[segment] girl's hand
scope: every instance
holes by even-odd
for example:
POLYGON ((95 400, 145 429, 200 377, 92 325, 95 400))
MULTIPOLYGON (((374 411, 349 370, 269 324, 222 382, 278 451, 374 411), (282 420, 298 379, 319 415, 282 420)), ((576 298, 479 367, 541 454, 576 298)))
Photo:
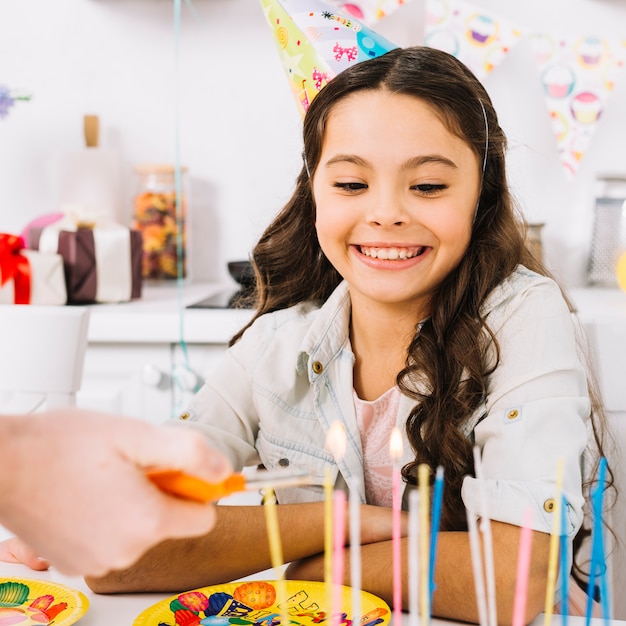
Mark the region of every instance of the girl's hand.
POLYGON ((47 570, 50 565, 48 561, 43 558, 39 557, 35 551, 18 537, 12 537, 0 542, 0 561, 23 564, 36 571, 40 571, 47 570))

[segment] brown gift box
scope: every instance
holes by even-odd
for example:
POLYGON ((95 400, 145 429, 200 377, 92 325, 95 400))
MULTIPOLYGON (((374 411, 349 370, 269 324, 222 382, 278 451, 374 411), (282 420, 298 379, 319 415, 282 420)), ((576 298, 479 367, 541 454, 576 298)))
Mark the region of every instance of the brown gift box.
MULTIPOLYGON (((97 268, 96 253, 96 240, 94 236, 94 230, 90 228, 79 228, 74 231, 62 230, 58 232, 58 247, 57 252, 63 257, 68 300, 70 304, 102 302, 119 302, 140 298, 142 289, 142 251, 143 243, 142 232, 135 230, 130 230, 130 239, 131 279, 130 292, 124 296, 111 299, 103 299, 98 293, 99 289, 98 280, 106 276, 106 280, 111 282, 116 280, 115 272, 107 276, 107 268, 97 268)), ((41 235, 43 229, 36 228, 29 231, 29 248, 38 249, 41 235)), ((125 236, 120 239, 120 245, 126 245, 127 240, 125 236)))

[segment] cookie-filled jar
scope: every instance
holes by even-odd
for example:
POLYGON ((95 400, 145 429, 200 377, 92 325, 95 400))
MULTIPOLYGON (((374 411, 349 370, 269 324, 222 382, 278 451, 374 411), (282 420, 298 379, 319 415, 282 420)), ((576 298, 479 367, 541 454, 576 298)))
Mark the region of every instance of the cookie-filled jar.
POLYGON ((135 182, 133 220, 133 227, 143 233, 143 253, 142 274, 144 279, 156 281, 186 278, 188 271, 188 262, 187 203, 188 193, 187 168, 180 167, 180 197, 177 203, 176 167, 169 164, 147 164, 135 166, 135 182))

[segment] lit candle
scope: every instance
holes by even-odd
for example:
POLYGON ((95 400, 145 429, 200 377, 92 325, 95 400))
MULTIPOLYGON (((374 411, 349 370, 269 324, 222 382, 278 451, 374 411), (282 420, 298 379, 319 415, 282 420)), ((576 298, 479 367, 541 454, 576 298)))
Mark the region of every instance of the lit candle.
POLYGON ((553 612, 557 573, 558 569, 558 556, 560 537, 561 511, 561 499, 563 476, 563 459, 559 458, 557 465, 552 530, 550 539, 548 569, 544 611, 544 626, 549 626, 553 612))
MULTIPOLYGON (((328 472, 325 487, 326 504, 325 539, 325 574, 327 605, 330 609, 330 622, 334 625, 341 623, 342 609, 341 605, 344 563, 345 527, 345 507, 346 501, 345 492, 337 489, 333 494, 333 486, 328 472)), ((326 447, 331 453, 338 464, 344 457, 346 446, 346 434, 344 425, 337 421, 331 424, 326 437, 326 447)))
POLYGON ((350 581, 352 592, 352 625, 359 626, 361 619, 361 579, 362 575, 361 566, 361 544, 360 521, 360 509, 361 505, 360 496, 360 490, 361 482, 358 477, 353 477, 350 482, 350 581))
POLYGON ((334 531, 333 542, 333 577, 331 613, 331 625, 338 626, 342 623, 342 596, 344 576, 344 563, 346 507, 346 495, 343 490, 337 489, 333 495, 334 531))
POLYGON ((401 551, 401 488, 400 461, 403 451, 402 437, 398 428, 394 428, 391 434, 389 448, 392 465, 392 546, 393 598, 394 624, 402 625, 402 574, 401 551))
POLYGON ((474 459, 475 473, 478 484, 480 496, 480 530, 483 536, 483 542, 485 558, 485 571, 487 583, 487 596, 488 622, 490 626, 497 626, 497 614, 493 545, 484 476, 482 469, 482 464, 479 447, 475 446, 473 450, 474 459))
POLYGON ((326 596, 325 612, 329 615, 331 610, 332 564, 333 532, 333 487, 331 475, 331 470, 328 466, 325 469, 324 492, 324 577, 326 596))
POLYGON ((430 467, 426 464, 420 464, 418 467, 418 486, 420 497, 420 545, 419 549, 420 555, 420 605, 422 626, 427 626, 430 620, 429 582, 428 581, 430 532, 429 530, 430 488, 430 467))
POLYGON ((512 626, 525 626, 526 622, 525 617, 525 613, 527 601, 532 542, 532 509, 525 510, 520 536, 517 567, 512 626))
POLYGON ((418 626, 419 620, 419 546, 418 542, 419 530, 419 517, 420 495, 416 488, 409 493, 409 543, 408 547, 409 553, 409 598, 410 626, 418 626))

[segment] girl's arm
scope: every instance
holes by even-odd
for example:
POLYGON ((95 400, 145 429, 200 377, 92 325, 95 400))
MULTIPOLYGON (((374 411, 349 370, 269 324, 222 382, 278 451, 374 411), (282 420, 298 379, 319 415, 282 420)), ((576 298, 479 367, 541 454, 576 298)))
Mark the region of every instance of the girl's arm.
MULTIPOLYGON (((478 616, 468 532, 443 532, 439 534, 435 576, 436 589, 433 598, 432 614, 438 617, 478 623, 478 616)), ((511 624, 514 598, 520 527, 492 521, 493 548, 495 570, 498 625, 511 624)), ((362 589, 383 598, 391 607, 393 603, 391 541, 385 541, 362 546, 362 589)), ((534 531, 525 623, 530 623, 544 608, 550 535, 534 531)), ((291 564, 287 573, 288 578, 306 580, 323 580, 323 555, 291 564)), ((409 604, 408 562, 403 555, 403 607, 407 611, 409 604)), ((345 584, 350 584, 349 549, 346 550, 345 584)), ((403 539, 402 554, 406 555, 408 541, 403 539)))
MULTIPOLYGON (((213 530, 203 537, 166 541, 147 552, 136 564, 125 570, 112 572, 100 578, 89 577, 86 581, 90 588, 98 593, 145 592, 176 592, 199 587, 229 582, 272 567, 263 506, 225 506, 217 506, 217 522, 213 530)), ((324 549, 324 502, 279 505, 277 509, 284 562, 301 560, 322 553, 324 549)), ((391 538, 391 509, 362 504, 362 543, 386 541, 391 538)))

